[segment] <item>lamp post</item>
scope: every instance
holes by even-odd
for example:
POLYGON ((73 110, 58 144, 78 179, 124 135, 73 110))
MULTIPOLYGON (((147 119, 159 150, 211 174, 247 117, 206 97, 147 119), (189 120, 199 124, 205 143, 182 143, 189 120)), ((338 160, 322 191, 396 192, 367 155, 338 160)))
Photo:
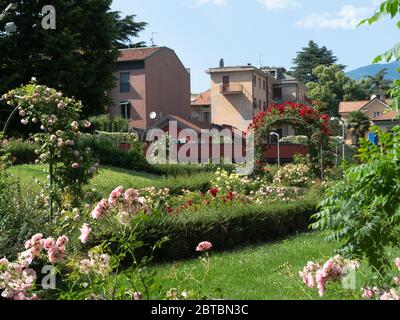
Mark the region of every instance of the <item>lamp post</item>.
POLYGON ((342 128, 342 140, 343 138, 342 145, 342 156, 344 162, 345 160, 345 142, 346 138, 345 133, 345 124, 343 120, 337 117, 333 117, 332 116, 331 121, 338 121, 342 128))
POLYGON ((271 131, 270 136, 276 136, 277 138, 277 153, 278 159, 277 157, 278 163, 278 167, 280 167, 280 135, 276 132, 272 132, 271 131))

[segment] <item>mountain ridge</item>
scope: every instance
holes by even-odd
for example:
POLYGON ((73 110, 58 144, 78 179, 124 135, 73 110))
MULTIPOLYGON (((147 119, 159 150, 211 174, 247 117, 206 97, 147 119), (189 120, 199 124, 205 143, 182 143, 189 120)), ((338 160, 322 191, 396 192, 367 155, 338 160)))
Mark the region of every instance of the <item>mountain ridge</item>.
POLYGON ((359 80, 364 77, 370 76, 374 76, 381 70, 385 68, 388 68, 387 72, 386 79, 393 80, 395 80, 400 79, 400 73, 396 70, 400 68, 400 61, 396 62, 394 62, 386 64, 374 64, 358 68, 350 71, 346 73, 349 77, 355 80, 359 80))

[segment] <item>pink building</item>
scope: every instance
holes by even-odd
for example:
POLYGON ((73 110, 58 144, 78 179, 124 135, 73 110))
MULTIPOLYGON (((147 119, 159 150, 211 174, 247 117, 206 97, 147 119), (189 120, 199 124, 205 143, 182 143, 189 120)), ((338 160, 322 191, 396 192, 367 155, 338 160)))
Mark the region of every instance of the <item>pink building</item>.
POLYGON ((171 114, 186 118, 189 118, 191 114, 190 102, 191 98, 190 91, 190 73, 184 66, 174 51, 165 47, 153 47, 147 48, 121 49, 117 64, 116 79, 117 77, 116 87, 107 94, 113 101, 113 105, 107 108, 112 117, 122 117, 130 120, 130 128, 143 129, 147 129, 167 114, 171 114), (156 117, 154 120, 150 118, 150 113, 155 113, 156 117))

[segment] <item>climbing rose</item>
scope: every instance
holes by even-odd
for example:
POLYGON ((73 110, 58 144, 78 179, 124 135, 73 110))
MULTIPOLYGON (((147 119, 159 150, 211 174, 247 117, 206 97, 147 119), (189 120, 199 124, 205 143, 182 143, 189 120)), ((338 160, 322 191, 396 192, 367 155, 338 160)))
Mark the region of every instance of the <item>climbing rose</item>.
POLYGON ((212 247, 213 246, 212 243, 208 242, 209 241, 205 241, 200 243, 199 244, 196 249, 197 252, 201 252, 210 250, 212 247))

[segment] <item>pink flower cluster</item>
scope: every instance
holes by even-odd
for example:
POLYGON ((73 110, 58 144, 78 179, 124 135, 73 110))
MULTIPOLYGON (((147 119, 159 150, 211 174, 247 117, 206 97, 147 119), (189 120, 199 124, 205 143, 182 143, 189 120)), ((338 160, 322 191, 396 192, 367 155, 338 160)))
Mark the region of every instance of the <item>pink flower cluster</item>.
POLYGON ((148 214, 150 213, 150 209, 145 203, 145 198, 140 196, 138 191, 134 189, 129 189, 125 191, 123 187, 121 186, 113 190, 109 196, 107 200, 103 199, 99 202, 92 212, 91 215, 93 219, 99 219, 107 214, 109 210, 114 208, 118 209, 118 214, 121 224, 128 224, 134 215, 143 210, 148 214))
POLYGON ((55 240, 52 238, 43 239, 43 234, 35 234, 31 239, 25 242, 25 249, 28 250, 24 252, 29 260, 29 251, 32 255, 32 262, 33 257, 37 257, 41 254, 43 250, 47 251, 49 261, 54 264, 63 260, 65 256, 66 246, 69 241, 68 237, 64 235, 55 240))
MULTIPOLYGON (((385 300, 400 300, 400 296, 399 291, 398 289, 392 288, 388 291, 374 287, 376 288, 364 288, 363 291, 363 298, 370 300, 374 299, 385 300)), ((400 287, 400 277, 396 277, 392 280, 396 285, 396 286, 400 287)), ((400 270, 400 258, 396 258, 395 263, 396 267, 400 270)))
POLYGON ((4 290, 1 295, 3 298, 17 300, 38 300, 38 297, 29 293, 33 288, 36 281, 36 274, 34 270, 23 265, 17 262, 15 263, 10 263, 6 258, 0 259, 0 265, 4 271, 0 275, 0 290, 4 290))
POLYGON ((208 251, 212 248, 213 244, 207 241, 205 241, 200 243, 199 243, 196 249, 197 252, 201 252, 208 251))
POLYGON ((335 256, 334 258, 330 258, 325 264, 321 266, 320 264, 310 261, 299 274, 303 280, 304 284, 311 288, 317 288, 320 296, 324 296, 326 288, 328 282, 334 282, 342 280, 345 275, 344 270, 345 267, 350 267, 355 269, 359 268, 358 262, 343 259, 341 256, 335 256))
POLYGON ((80 262, 80 271, 85 274, 90 274, 88 273, 93 272, 100 275, 104 277, 108 275, 111 269, 110 268, 110 257, 109 255, 96 252, 89 252, 89 259, 85 259, 81 261, 80 262))
POLYGON ((84 224, 81 228, 80 230, 81 234, 79 238, 80 241, 84 244, 86 244, 88 242, 91 229, 90 225, 86 224, 84 224))

